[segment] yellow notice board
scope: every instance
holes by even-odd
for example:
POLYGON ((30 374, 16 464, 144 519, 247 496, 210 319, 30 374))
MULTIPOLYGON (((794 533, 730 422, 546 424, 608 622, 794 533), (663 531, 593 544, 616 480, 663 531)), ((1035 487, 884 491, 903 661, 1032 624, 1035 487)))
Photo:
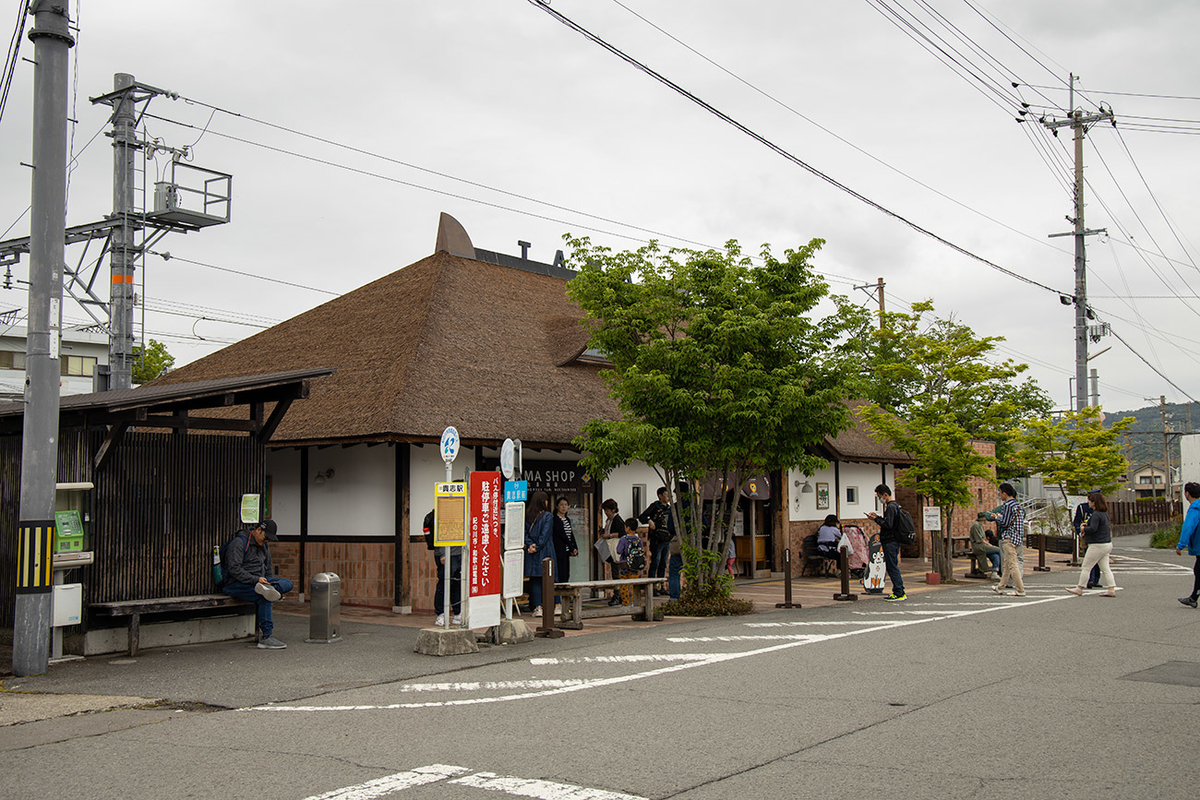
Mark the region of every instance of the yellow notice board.
POLYGON ((435 510, 434 543, 435 547, 454 546, 462 546, 466 544, 467 521, 467 484, 461 483, 435 483, 435 510))

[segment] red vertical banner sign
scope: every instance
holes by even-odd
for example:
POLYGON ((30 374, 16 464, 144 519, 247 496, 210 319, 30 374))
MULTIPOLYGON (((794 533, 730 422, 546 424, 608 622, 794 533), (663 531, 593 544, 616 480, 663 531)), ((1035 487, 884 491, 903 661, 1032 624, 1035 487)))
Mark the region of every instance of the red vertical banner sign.
POLYGON ((469 561, 467 573, 468 604, 468 625, 472 628, 488 627, 500 623, 500 601, 502 589, 502 546, 500 520, 503 509, 502 478, 500 472, 473 472, 470 477, 469 561))

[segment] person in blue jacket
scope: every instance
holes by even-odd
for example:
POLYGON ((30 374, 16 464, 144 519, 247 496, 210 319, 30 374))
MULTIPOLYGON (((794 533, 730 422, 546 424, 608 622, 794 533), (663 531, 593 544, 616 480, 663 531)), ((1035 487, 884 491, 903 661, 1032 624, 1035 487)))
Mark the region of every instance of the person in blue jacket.
POLYGON ((1196 557, 1193 569, 1194 575, 1194 585, 1191 593, 1188 597, 1179 598, 1179 602, 1192 608, 1197 608, 1197 600, 1200 595, 1200 530, 1200 483, 1189 482, 1184 485, 1184 494, 1189 504, 1181 530, 1180 538, 1175 549, 1177 555, 1181 555, 1186 547, 1189 555, 1196 557))
POLYGON ((530 579, 529 597, 533 616, 541 616, 543 600, 542 593, 542 559, 547 558, 556 563, 556 555, 553 540, 553 517, 549 510, 549 498, 545 492, 539 491, 532 494, 526 513, 527 524, 524 542, 525 551, 524 576, 530 579))

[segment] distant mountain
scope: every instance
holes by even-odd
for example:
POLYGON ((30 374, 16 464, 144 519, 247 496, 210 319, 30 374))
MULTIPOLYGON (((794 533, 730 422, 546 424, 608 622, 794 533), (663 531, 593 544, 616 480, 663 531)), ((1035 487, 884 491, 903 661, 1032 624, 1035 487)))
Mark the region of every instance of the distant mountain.
MULTIPOLYGON (((1139 409, 1126 411, 1105 411, 1105 426, 1131 416, 1137 419, 1126 438, 1126 456, 1132 466, 1150 463, 1161 465, 1163 461, 1163 415, 1159 404, 1139 409)), ((1200 404, 1170 403, 1165 405, 1167 430, 1172 433, 1184 433, 1200 431, 1200 404), (1189 417, 1189 404, 1191 412, 1189 417)), ((1168 439, 1171 464, 1177 466, 1180 458, 1179 437, 1172 435, 1168 439)))

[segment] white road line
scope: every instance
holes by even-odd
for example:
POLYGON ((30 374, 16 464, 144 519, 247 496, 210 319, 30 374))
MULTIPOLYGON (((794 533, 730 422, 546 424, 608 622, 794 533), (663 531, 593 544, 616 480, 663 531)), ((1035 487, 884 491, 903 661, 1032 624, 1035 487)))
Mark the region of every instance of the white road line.
POLYGON ((873 611, 857 611, 851 612, 857 615, 864 616, 885 616, 908 615, 944 615, 956 613, 957 612, 938 611, 936 610, 924 611, 917 609, 909 610, 873 611))
POLYGON ((556 688, 583 683, 583 679, 574 679, 560 680, 547 679, 543 680, 511 681, 486 681, 446 683, 428 683, 408 684, 400 687, 400 692, 464 691, 523 689, 535 689, 556 688))
POLYGON ((811 644, 927 623, 1025 607, 1070 599, 1073 595, 1062 595, 953 613, 935 617, 931 616, 902 620, 846 631, 828 634, 818 638, 784 642, 752 650, 731 653, 715 654, 702 660, 690 661, 632 674, 588 681, 580 684, 539 691, 479 698, 471 698, 421 703, 400 703, 381 705, 326 706, 300 706, 268 705, 242 708, 238 711, 303 712, 373 711, 475 705, 534 699, 605 687, 723 662, 773 653, 811 644))
POLYGON ((530 664, 535 666, 550 665, 592 663, 621 663, 703 661, 712 658, 715 654, 694 654, 643 654, 619 656, 571 657, 540 657, 530 658, 530 664))
POLYGON ((647 800, 639 796, 541 780, 499 776, 485 771, 449 781, 449 783, 493 791, 501 791, 511 795, 533 798, 540 800, 647 800))
POLYGON ((448 765, 435 764, 387 776, 353 786, 347 787, 305 799, 308 800, 371 800, 409 788, 432 783, 471 772, 468 768, 448 765))
POLYGON ((807 621, 773 622, 744 623, 746 627, 759 628, 792 627, 811 626, 859 626, 867 624, 872 624, 865 621, 854 620, 852 621, 807 621))
POLYGON ((824 638, 828 635, 814 634, 760 634, 756 635, 735 635, 704 637, 667 637, 666 641, 673 643, 718 642, 753 641, 768 640, 792 640, 792 641, 824 638))

